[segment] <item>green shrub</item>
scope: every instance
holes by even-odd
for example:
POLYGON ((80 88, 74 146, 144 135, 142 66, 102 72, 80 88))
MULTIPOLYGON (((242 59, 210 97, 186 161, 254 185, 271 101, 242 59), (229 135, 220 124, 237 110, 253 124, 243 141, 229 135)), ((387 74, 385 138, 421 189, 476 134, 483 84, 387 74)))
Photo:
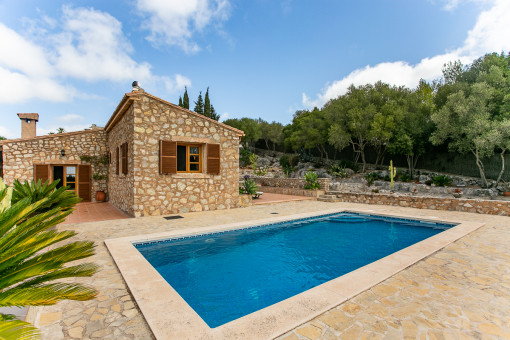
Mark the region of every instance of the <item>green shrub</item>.
POLYGON ((379 174, 376 172, 373 172, 366 174, 364 177, 366 180, 369 186, 371 186, 375 181, 379 179, 379 174))
POLYGON ((348 173, 346 172, 345 168, 338 165, 333 165, 327 170, 330 175, 335 176, 342 178, 346 178, 349 177, 348 173))
POLYGON ((289 177, 294 171, 295 173, 295 168, 290 165, 287 165, 283 167, 283 171, 286 177, 289 177))
POLYGON ((318 180, 318 175, 316 172, 309 170, 305 175, 305 182, 304 189, 312 189, 310 190, 320 189, 320 184, 318 180))
POLYGON ((281 156, 279 162, 282 167, 282 168, 289 167, 296 167, 299 162, 298 156, 294 155, 289 155, 285 154, 281 156))
POLYGON ((437 186, 443 187, 446 186, 450 186, 452 182, 452 180, 449 176, 443 175, 439 175, 432 178, 432 182, 437 186))
POLYGON ((248 150, 244 148, 241 148, 240 151, 240 162, 242 167, 246 167, 246 166, 250 165, 250 156, 252 153, 248 150))
POLYGON ((239 192, 242 194, 246 194, 255 195, 258 190, 258 188, 256 185, 255 181, 252 179, 251 179, 249 175, 245 175, 244 178, 244 180, 240 188, 239 187, 239 192))
POLYGON ((405 172, 401 174, 399 178, 401 180, 399 181, 405 182, 409 182, 411 179, 411 177, 409 173, 405 172))
POLYGON ((256 154, 252 153, 249 157, 249 159, 250 165, 254 172, 256 169, 257 162, 258 160, 258 156, 256 154))
POLYGON ((338 166, 344 168, 348 168, 352 170, 357 173, 358 171, 359 173, 359 168, 358 164, 353 162, 349 160, 341 160, 338 162, 338 166))
POLYGON ((259 167, 254 170, 254 174, 257 176, 263 176, 267 174, 268 172, 268 167, 259 167))

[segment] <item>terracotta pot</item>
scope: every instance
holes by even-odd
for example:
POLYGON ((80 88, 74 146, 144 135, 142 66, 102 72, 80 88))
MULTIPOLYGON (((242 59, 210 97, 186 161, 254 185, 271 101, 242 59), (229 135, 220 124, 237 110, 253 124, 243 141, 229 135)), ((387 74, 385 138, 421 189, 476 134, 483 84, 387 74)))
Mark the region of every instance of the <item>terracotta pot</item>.
POLYGON ((510 191, 507 191, 503 192, 503 195, 506 196, 510 196, 510 191))
POLYGON ((106 195, 104 191, 97 191, 96 194, 95 198, 97 202, 104 202, 106 198, 106 195))

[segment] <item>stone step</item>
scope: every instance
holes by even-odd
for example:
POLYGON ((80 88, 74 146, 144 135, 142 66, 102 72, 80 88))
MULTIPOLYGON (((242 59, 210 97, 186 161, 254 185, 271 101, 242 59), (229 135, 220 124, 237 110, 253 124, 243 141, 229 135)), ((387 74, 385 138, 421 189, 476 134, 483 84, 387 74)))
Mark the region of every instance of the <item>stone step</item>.
POLYGON ((317 201, 326 202, 339 202, 339 199, 335 196, 337 195, 322 195, 317 198, 317 201))

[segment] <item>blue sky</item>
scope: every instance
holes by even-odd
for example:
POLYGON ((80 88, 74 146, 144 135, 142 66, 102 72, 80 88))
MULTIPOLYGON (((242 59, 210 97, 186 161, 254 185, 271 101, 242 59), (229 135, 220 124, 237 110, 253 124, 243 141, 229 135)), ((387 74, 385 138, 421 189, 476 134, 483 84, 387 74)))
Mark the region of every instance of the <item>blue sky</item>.
POLYGON ((138 80, 146 91, 176 104, 186 84, 192 101, 209 86, 212 103, 222 118, 252 117, 289 123, 295 110, 321 106, 328 100, 344 93, 349 84, 359 85, 380 80, 397 85, 416 86, 420 78, 431 80, 440 78, 442 66, 446 61, 460 59, 466 63, 490 51, 510 51, 510 0, 386 0, 331 1, 321 0, 112 0, 106 1, 0 0, 0 129, 0 134, 12 139, 21 136, 17 112, 39 112, 38 135, 45 134, 61 126, 68 131, 83 129, 93 124, 104 125, 133 80, 138 80))

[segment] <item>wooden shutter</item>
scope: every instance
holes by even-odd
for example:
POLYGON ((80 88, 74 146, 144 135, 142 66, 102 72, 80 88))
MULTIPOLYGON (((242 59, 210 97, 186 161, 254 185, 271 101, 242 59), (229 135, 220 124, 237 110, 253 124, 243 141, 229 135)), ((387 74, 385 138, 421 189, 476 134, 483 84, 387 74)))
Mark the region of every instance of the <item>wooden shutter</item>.
POLYGON ((91 201, 91 166, 89 165, 78 165, 78 196, 84 201, 91 201))
POLYGON ((220 145, 218 144, 207 144, 207 173, 210 174, 219 174, 220 172, 220 145))
POLYGON ((120 159, 119 158, 119 147, 117 147, 116 150, 116 163, 115 161, 116 165, 116 175, 119 175, 119 163, 120 159))
POLYGON ((170 141, 160 141, 160 174, 173 174, 177 173, 177 143, 170 141))
POLYGON ((46 164, 34 164, 34 180, 37 181, 40 179, 43 184, 48 180, 50 179, 50 165, 46 164))
POLYGON ((122 146, 122 172, 125 176, 128 172, 128 143, 124 143, 122 146))

